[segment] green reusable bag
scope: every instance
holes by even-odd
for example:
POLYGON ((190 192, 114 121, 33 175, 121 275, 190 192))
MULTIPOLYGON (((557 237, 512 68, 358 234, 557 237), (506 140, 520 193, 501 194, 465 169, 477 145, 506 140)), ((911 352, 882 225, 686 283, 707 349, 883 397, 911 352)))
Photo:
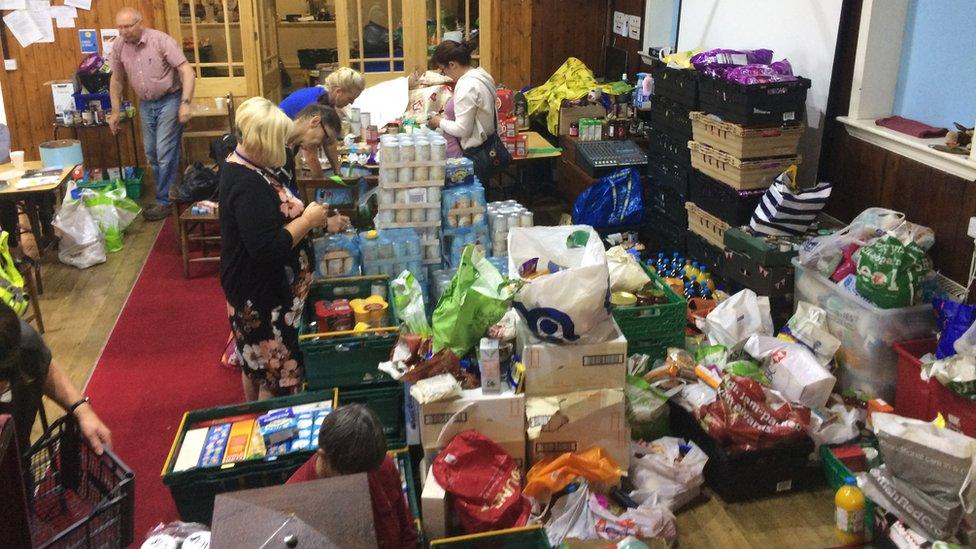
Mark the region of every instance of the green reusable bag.
POLYGON ((485 259, 483 250, 470 244, 463 249, 460 263, 457 272, 446 290, 441 297, 433 313, 433 350, 435 354, 445 348, 449 349, 458 357, 463 357, 477 345, 488 329, 502 318, 509 308, 512 300, 512 293, 505 285, 506 281, 495 267, 485 259))
POLYGON ((25 282, 22 276, 16 267, 8 245, 9 233, 0 230, 0 301, 11 307, 17 315, 22 315, 27 309, 30 300, 24 290, 25 282))
POLYGON ((108 252, 116 252, 123 249, 122 234, 140 212, 138 204, 126 197, 125 188, 116 182, 103 190, 85 189, 82 194, 84 204, 95 220, 105 239, 106 248, 108 252))
POLYGON ((893 235, 889 234, 856 252, 857 273, 855 283, 856 290, 860 295, 880 308, 885 309, 905 307, 912 305, 923 276, 931 269, 931 261, 922 248, 913 242, 905 244, 893 235))

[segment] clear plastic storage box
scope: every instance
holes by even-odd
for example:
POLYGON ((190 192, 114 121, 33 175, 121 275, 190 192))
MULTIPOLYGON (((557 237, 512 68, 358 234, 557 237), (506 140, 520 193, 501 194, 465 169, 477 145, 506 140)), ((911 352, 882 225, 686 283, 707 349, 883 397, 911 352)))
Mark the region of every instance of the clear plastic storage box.
POLYGON ((935 317, 930 304, 894 309, 882 309, 851 293, 811 268, 803 267, 794 257, 795 277, 795 300, 811 303, 827 311, 828 330, 842 342, 836 356, 839 367, 837 374, 840 388, 845 395, 854 395, 864 399, 879 398, 894 403, 898 356, 892 345, 898 342, 930 337, 936 330, 935 317))

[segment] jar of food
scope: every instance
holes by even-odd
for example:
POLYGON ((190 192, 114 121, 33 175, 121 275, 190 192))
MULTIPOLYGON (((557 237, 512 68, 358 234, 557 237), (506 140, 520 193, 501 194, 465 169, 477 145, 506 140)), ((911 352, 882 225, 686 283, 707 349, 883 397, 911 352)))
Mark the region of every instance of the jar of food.
POLYGON ((569 136, 572 137, 579 137, 579 123, 577 122, 573 122, 570 126, 569 132, 569 136))

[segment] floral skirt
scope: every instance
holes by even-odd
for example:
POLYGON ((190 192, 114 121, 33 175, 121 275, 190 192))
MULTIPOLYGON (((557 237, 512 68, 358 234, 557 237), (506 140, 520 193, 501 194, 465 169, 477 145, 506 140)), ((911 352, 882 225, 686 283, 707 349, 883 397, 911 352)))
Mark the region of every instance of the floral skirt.
POLYGON ((236 308, 228 303, 228 314, 238 353, 242 363, 242 370, 248 378, 262 383, 274 394, 287 394, 299 387, 302 377, 302 357, 298 342, 298 323, 304 304, 304 300, 296 298, 290 306, 281 305, 262 310, 248 300, 243 308, 236 308))

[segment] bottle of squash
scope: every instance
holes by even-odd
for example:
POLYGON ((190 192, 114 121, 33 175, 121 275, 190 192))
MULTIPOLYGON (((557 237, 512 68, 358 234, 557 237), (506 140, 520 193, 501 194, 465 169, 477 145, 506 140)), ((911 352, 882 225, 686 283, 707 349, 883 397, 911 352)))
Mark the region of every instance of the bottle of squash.
POLYGON ((845 545, 861 543, 864 539, 865 502, 864 495, 858 487, 856 479, 852 476, 848 476, 843 484, 837 491, 835 495, 835 533, 839 542, 845 545))

